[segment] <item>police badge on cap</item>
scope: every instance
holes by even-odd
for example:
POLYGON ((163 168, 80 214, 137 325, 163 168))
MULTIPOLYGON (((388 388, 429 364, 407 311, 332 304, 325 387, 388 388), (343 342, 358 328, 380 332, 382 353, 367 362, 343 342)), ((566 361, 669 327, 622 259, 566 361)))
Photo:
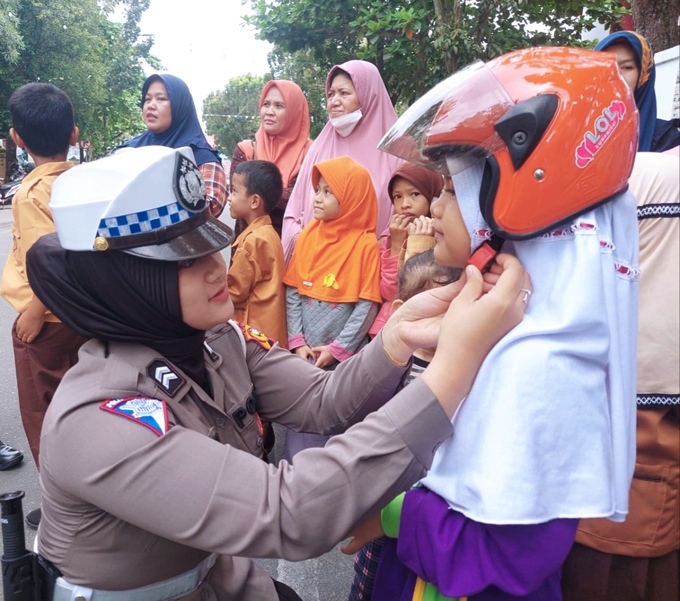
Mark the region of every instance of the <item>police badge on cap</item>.
POLYGON ((181 206, 190 211, 197 212, 204 210, 206 206, 205 194, 206 190, 205 183, 196 165, 184 155, 177 153, 174 187, 175 193, 181 206))
POLYGON ((171 149, 159 146, 148 147, 124 149, 110 156, 77 167, 66 172, 55 181, 50 204, 62 247, 71 250, 106 251, 117 250, 157 260, 175 261, 201 257, 215 252, 229 245, 233 237, 232 229, 209 216, 205 194, 205 185, 190 148, 171 149))

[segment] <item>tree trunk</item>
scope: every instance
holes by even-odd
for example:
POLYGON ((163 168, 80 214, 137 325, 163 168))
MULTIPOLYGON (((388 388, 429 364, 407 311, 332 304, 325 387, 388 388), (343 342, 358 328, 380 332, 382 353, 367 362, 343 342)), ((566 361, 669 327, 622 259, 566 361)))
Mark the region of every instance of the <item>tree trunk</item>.
POLYGON ((680 13, 677 2, 666 0, 632 0, 632 12, 636 31, 647 39, 654 53, 676 46, 679 42, 678 33, 678 20, 680 13))
POLYGON ((10 168, 13 163, 17 162, 16 152, 17 148, 15 142, 8 133, 6 140, 6 167, 5 182, 9 181, 9 177, 11 172, 10 168))

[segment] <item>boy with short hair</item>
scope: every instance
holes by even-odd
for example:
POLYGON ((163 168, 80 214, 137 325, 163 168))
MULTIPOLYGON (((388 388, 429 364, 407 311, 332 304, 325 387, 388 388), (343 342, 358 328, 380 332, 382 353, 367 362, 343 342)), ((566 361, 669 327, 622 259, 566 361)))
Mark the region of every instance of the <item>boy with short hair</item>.
MULTIPOLYGON (((35 463, 39 468, 39 448, 41 428, 46 410, 60 381, 68 369, 77 362, 77 351, 86 339, 63 324, 34 296, 27 278, 25 264, 27 252, 40 237, 56 230, 48 204, 54 179, 74 165, 66 160, 69 146, 78 142, 78 128, 74 125, 73 108, 67 95, 57 87, 43 83, 29 83, 17 89, 10 98, 9 105, 13 126, 10 130, 10 135, 18 147, 27 151, 32 157, 36 166, 24 179, 13 200, 12 249, 8 256, 0 284, 0 294, 20 313, 12 329, 12 335, 20 410, 23 425, 35 463)), ((37 527, 40 509, 27 514, 27 525, 37 527)))
POLYGON ((270 215, 279 202, 283 188, 282 177, 276 165, 268 161, 254 160, 242 163, 234 171, 229 202, 231 218, 246 220, 247 227, 232 244, 232 263, 228 273, 228 286, 235 308, 234 319, 255 327, 268 337, 278 342, 281 347, 287 348, 287 329, 285 305, 285 290, 282 282, 285 271, 285 265, 282 245, 279 237, 272 225, 270 215))

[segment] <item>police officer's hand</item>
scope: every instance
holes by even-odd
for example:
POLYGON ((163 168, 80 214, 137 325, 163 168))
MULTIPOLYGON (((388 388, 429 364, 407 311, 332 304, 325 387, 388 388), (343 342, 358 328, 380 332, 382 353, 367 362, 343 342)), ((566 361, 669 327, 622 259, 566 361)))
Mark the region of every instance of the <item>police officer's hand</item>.
POLYGON ((403 304, 394 312, 381 331, 384 348, 391 357, 399 362, 406 363, 415 350, 426 348, 434 348, 438 341, 442 318, 454 299, 463 288, 466 282, 464 275, 458 281, 446 286, 434 288, 419 294, 413 297, 403 304))
POLYGON ((477 267, 467 266, 465 273, 466 283, 440 320, 441 329, 435 354, 430 364, 421 377, 438 399, 449 416, 453 415, 461 401, 469 391, 479 368, 491 348, 508 332, 520 322, 530 299, 531 283, 530 278, 516 257, 502 253, 495 259, 500 273, 492 288, 484 293, 485 282, 477 267))

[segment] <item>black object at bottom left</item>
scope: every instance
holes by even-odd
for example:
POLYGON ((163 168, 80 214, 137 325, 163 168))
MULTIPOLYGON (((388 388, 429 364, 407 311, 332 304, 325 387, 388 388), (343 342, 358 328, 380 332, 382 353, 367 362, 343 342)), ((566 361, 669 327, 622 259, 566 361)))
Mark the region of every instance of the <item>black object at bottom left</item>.
POLYGON ((2 572, 2 581, 4 601, 43 601, 52 599, 55 582, 62 575, 52 564, 38 554, 26 549, 22 500, 24 496, 23 491, 0 494, 0 521, 2 526, 3 555, 1 560, 2 572))

